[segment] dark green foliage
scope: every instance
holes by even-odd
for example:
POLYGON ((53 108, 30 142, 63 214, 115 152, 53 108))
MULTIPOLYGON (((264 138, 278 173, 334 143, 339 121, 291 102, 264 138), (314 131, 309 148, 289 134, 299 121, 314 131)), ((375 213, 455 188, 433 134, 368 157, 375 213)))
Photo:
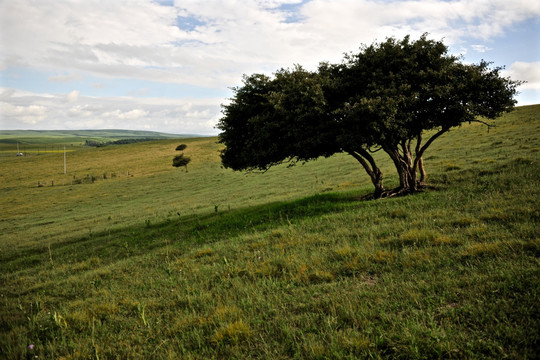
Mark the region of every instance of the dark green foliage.
MULTIPOLYGON (((173 159, 173 166, 175 167, 179 167, 184 166, 186 169, 186 173, 187 171, 187 166, 190 161, 191 161, 190 157, 184 156, 183 152, 182 154, 178 155, 176 155, 173 159)), ((188 145, 184 144, 181 144, 176 147, 177 152, 178 151, 182 151, 186 149, 188 145)))
POLYGON ((319 75, 305 70, 300 67, 290 70, 280 70, 275 75, 275 79, 259 74, 244 77, 244 86, 234 89, 236 95, 232 103, 224 107, 224 116, 218 126, 223 131, 220 135, 220 142, 228 146, 222 153, 222 164, 235 170, 251 169, 266 170, 272 166, 293 159, 304 161, 314 159, 320 156, 329 156, 339 151, 331 133, 333 128, 326 116, 326 104, 319 75))
POLYGON ((298 66, 291 70, 283 69, 276 72, 273 78, 259 74, 244 77, 242 86, 233 89, 235 93, 231 103, 223 107, 223 116, 218 125, 221 131, 220 140, 226 147, 221 154, 223 165, 236 170, 263 170, 285 161, 306 161, 340 152, 346 152, 358 160, 371 178, 377 197, 416 192, 426 180, 422 157, 427 148, 441 135, 465 122, 479 121, 478 116, 493 119, 512 109, 515 103, 513 98, 520 83, 500 76, 500 68, 490 68, 488 63, 483 61, 479 64, 462 64, 457 57, 448 55, 447 48, 442 42, 430 40, 424 34, 418 41, 411 41, 408 36, 399 41, 393 38, 362 48, 358 54, 347 55, 341 64, 322 63, 317 72, 309 72, 298 66), (399 187, 391 191, 385 191, 382 181, 382 174, 371 153, 381 149, 392 159, 400 180, 399 187))
POLYGON ((157 139, 149 138, 143 138, 139 139, 122 139, 105 143, 107 144, 116 145, 120 145, 136 143, 140 142, 151 141, 155 140, 157 139))
POLYGON ((103 142, 92 140, 85 140, 85 146, 97 147, 101 147, 109 145, 122 145, 143 142, 156 140, 157 139, 149 138, 130 138, 128 139, 122 139, 113 141, 103 142))
POLYGON ((182 154, 178 155, 173 158, 173 166, 176 167, 180 167, 182 166, 187 167, 187 166, 191 160, 189 157, 185 156, 182 154))
POLYGON ((101 147, 105 145, 105 144, 106 143, 93 140, 85 140, 85 146, 97 147, 101 147))

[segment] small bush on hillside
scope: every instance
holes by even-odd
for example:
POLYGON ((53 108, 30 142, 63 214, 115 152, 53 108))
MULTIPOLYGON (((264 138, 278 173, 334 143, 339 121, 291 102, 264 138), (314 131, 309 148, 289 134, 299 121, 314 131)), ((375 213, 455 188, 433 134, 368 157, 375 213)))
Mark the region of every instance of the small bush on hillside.
MULTIPOLYGON (((173 166, 175 167, 179 167, 184 166, 186 169, 186 173, 187 171, 187 166, 191 159, 183 154, 178 155, 173 158, 173 166)), ((182 151, 186 149, 188 145, 184 144, 181 144, 176 147, 177 152, 178 151, 182 151)))
POLYGON ((190 158, 185 156, 182 154, 180 155, 178 155, 173 158, 173 166, 175 167, 179 167, 183 166, 186 167, 186 171, 188 163, 192 160, 190 158))

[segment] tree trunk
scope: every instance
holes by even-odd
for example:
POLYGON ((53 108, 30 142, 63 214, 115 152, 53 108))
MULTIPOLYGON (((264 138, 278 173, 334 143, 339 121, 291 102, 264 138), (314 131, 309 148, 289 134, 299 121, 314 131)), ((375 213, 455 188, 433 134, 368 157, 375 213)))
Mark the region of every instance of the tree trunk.
POLYGON ((422 157, 425 151, 431 144, 437 138, 449 130, 449 128, 442 128, 438 132, 431 136, 426 143, 422 145, 422 136, 418 134, 414 157, 411 151, 411 140, 404 140, 397 143, 383 145, 382 148, 391 158, 398 173, 399 177, 400 185, 393 190, 384 190, 382 172, 377 166, 372 156, 367 150, 362 148, 354 150, 344 150, 360 162, 370 177, 375 189, 374 194, 374 198, 380 198, 397 196, 411 194, 417 192, 423 187, 426 180, 426 173, 422 157))
POLYGON ((345 150, 358 161, 364 168, 366 172, 370 177, 375 189, 373 195, 375 199, 383 197, 386 192, 383 185, 383 174, 376 164, 372 156, 364 149, 358 149, 357 151, 345 150))
POLYGON ((421 135, 418 135, 414 161, 413 163, 412 170, 416 175, 416 171, 419 171, 420 175, 420 179, 418 185, 418 187, 425 185, 426 177, 426 172, 424 166, 423 159, 423 155, 426 150, 433 142, 435 140, 450 129, 446 127, 442 127, 439 131, 429 138, 427 142, 422 146, 421 145, 422 138, 421 135))
POLYGON ((402 161, 398 161, 400 162, 396 165, 396 169, 398 172, 400 180, 400 185, 395 191, 396 195, 402 195, 413 193, 418 190, 416 175, 413 170, 412 172, 412 167, 402 161))
POLYGON ((399 175, 400 185, 396 188, 386 192, 382 197, 390 197, 410 194, 416 192, 419 188, 414 167, 410 153, 408 153, 406 147, 402 147, 404 154, 400 154, 398 149, 389 147, 383 147, 384 151, 390 156, 399 175))
POLYGON ((383 179, 383 175, 381 171, 377 167, 374 178, 372 176, 372 182, 375 188, 374 193, 373 195, 375 199, 381 198, 385 191, 382 181, 383 179))
POLYGON ((415 166, 417 166, 419 174, 420 174, 419 184, 421 185, 425 184, 426 174, 423 161, 422 155, 425 150, 424 148, 423 151, 421 147, 422 141, 422 136, 420 133, 417 137, 417 141, 415 151, 415 157, 413 165, 413 170, 415 166))
POLYGON ((425 185, 426 179, 426 173, 422 157, 420 157, 418 163, 418 170, 420 174, 420 178, 419 181, 420 185, 425 185))

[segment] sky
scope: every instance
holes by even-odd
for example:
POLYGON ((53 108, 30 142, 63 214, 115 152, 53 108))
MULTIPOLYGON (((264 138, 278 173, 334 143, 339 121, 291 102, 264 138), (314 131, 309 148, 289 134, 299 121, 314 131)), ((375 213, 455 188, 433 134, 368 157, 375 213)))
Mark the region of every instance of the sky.
POLYGON ((217 135, 216 125, 221 117, 221 104, 226 104, 233 95, 231 88, 242 84, 242 74, 264 73, 270 75, 277 70, 299 64, 313 71, 322 60, 338 64, 343 58, 343 54, 358 51, 361 46, 383 41, 388 37, 402 38, 409 33, 414 40, 427 32, 430 39, 441 40, 448 46, 450 54, 461 55, 464 63, 476 63, 483 59, 493 62, 493 66, 506 66, 502 75, 527 82, 519 88, 518 105, 540 104, 540 0, 429 0, 403 1, 381 0, 146 0, 0 0, 0 130, 30 129, 36 130, 115 129, 146 130, 183 134, 217 135))

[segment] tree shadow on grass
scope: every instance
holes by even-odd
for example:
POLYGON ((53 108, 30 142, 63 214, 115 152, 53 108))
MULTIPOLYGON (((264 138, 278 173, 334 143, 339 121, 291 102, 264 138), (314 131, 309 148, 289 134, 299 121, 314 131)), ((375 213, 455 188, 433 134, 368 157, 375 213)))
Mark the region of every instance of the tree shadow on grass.
POLYGON ((324 193, 290 201, 275 202, 232 210, 216 211, 212 213, 184 216, 155 223, 144 222, 138 225, 88 234, 88 235, 70 238, 52 245, 45 245, 20 251, 15 254, 4 254, 0 260, 0 271, 10 273, 31 268, 39 269, 53 257, 57 266, 63 263, 76 263, 84 261, 91 257, 100 258, 99 265, 102 266, 131 257, 145 254, 157 248, 172 246, 176 249, 188 249, 193 246, 236 237, 242 234, 257 231, 263 231, 279 226, 331 213, 341 212, 360 205, 367 197, 367 193, 361 194, 357 193, 324 193))

